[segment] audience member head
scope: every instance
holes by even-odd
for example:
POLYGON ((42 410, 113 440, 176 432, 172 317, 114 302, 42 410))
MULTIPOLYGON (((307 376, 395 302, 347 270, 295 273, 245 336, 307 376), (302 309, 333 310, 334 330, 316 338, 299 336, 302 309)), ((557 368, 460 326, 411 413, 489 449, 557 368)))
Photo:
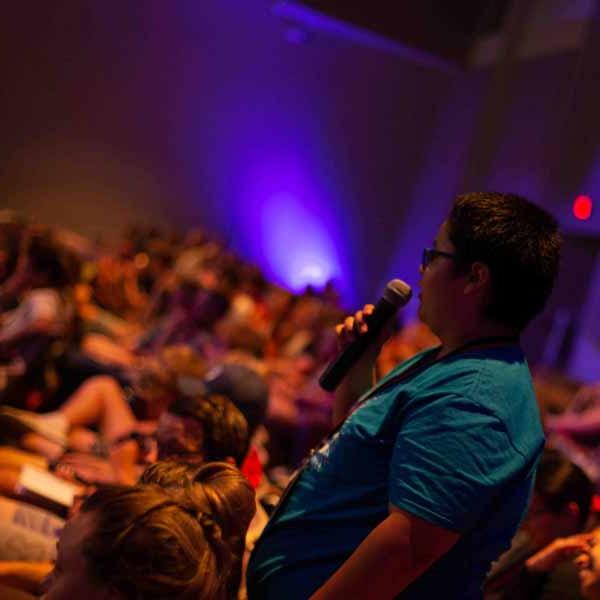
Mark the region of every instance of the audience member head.
POLYGON ((189 345, 179 344, 164 347, 156 356, 145 357, 142 368, 134 373, 132 389, 134 393, 134 409, 138 418, 147 419, 156 419, 174 402, 179 394, 177 383, 179 377, 203 377, 207 370, 204 360, 189 345))
POLYGON ((242 564, 245 547, 245 535, 254 515, 256 508, 254 492, 248 481, 238 469, 227 463, 219 462, 207 463, 199 466, 169 461, 160 461, 146 468, 140 479, 140 484, 155 484, 175 495, 182 494, 191 494, 195 496, 196 502, 203 506, 205 510, 209 510, 220 515, 218 521, 223 539, 232 553, 228 587, 230 599, 236 597, 241 580, 242 564))
POLYGON ((205 377, 207 370, 207 365, 203 359, 190 345, 184 344, 175 344, 164 347, 160 352, 159 362, 161 370, 167 374, 171 380, 176 381, 177 377, 183 376, 194 377, 205 377))
POLYGON ((197 395, 216 394, 223 395, 233 403, 243 415, 248 425, 248 434, 251 439, 255 431, 265 421, 269 398, 269 388, 263 376, 249 366, 249 362, 241 357, 235 357, 230 352, 231 356, 226 363, 217 366, 208 371, 203 379, 183 375, 178 378, 177 386, 184 395, 192 396, 197 395))
POLYGON ((520 331, 542 310, 552 290, 558 271, 561 243, 556 220, 544 210, 517 195, 496 193, 469 193, 457 197, 446 222, 448 236, 455 248, 457 268, 462 272, 468 272, 474 263, 482 263, 490 269, 491 288, 485 312, 487 318, 520 331))
POLYGON ((255 513, 256 507, 254 490, 246 478, 237 467, 225 462, 207 462, 199 467, 192 475, 192 493, 201 496, 196 501, 203 505, 205 510, 209 510, 220 517, 219 523, 225 540, 232 545, 243 545, 245 533, 255 513))
POLYGON ((31 234, 27 248, 27 263, 30 273, 30 281, 34 287, 46 286, 61 289, 75 284, 79 275, 80 265, 77 259, 72 253, 61 247, 54 240, 50 231, 41 231, 31 234))
POLYGON ((198 505, 203 505, 203 510, 219 515, 219 522, 224 538, 229 542, 233 539, 238 540, 243 536, 255 513, 255 497, 253 488, 237 467, 225 462, 207 462, 200 466, 168 460, 155 463, 147 467, 140 477, 139 484, 150 485, 157 485, 176 494, 182 492, 195 494, 198 505))
POLYGON ((264 378, 254 370, 242 364, 226 363, 212 369, 207 373, 203 383, 206 392, 226 396, 238 409, 243 415, 248 425, 248 431, 250 438, 258 426, 264 422, 268 406, 269 390, 264 378))
MULTIPOLYGON (((190 489, 173 493, 156 485, 112 486, 101 488, 85 501, 79 514, 67 523, 60 537, 56 566, 49 582, 46 600, 70 600, 74 598, 122 600, 154 600, 170 598, 184 600, 224 600, 229 597, 231 571, 236 562, 237 548, 233 549, 224 533, 228 528, 243 526, 254 507, 253 492, 240 475, 235 481, 228 465, 213 466, 213 476, 200 476, 201 480, 190 489), (236 504, 241 497, 246 513, 243 521, 228 522, 231 512, 229 493, 236 504), (225 492, 212 493, 212 487, 219 488, 223 485, 225 492), (221 478, 218 473, 229 473, 221 478)), ((245 532, 240 530, 237 536, 243 536, 245 532)))
POLYGON ((217 337, 230 349, 245 352, 249 355, 257 359, 261 359, 264 357, 266 342, 266 338, 253 327, 243 323, 223 319, 219 323, 215 325, 214 331, 217 337))
POLYGON ((156 484, 167 490, 177 498, 181 494, 194 496, 196 503, 206 511, 219 516, 215 518, 220 528, 222 538, 232 553, 228 587, 229 591, 228 598, 235 598, 241 581, 242 563, 245 547, 245 536, 256 510, 255 495, 251 485, 238 469, 227 463, 221 462, 208 463, 198 466, 168 461, 162 461, 150 466, 145 470, 140 479, 140 484, 156 484))
POLYGON ((161 460, 146 467, 139 479, 138 484, 154 484, 159 486, 164 489, 172 489, 176 490, 183 489, 190 486, 193 475, 199 470, 199 465, 171 460, 161 460))
POLYGON ((541 548, 557 538, 572 535, 582 530, 588 517, 593 493, 593 484, 581 469, 555 449, 545 449, 538 468, 534 490, 528 514, 523 526, 536 548, 541 548))
POLYGON ((533 381, 536 398, 542 416, 560 414, 574 405, 574 397, 581 388, 581 383, 577 381, 557 370, 544 367, 536 367, 533 372, 533 381))
POLYGON ((158 456, 160 460, 171 459, 194 463, 213 461, 232 461, 237 465, 241 465, 248 450, 248 425, 242 413, 225 397, 214 394, 192 397, 180 396, 159 419, 157 434, 158 456))

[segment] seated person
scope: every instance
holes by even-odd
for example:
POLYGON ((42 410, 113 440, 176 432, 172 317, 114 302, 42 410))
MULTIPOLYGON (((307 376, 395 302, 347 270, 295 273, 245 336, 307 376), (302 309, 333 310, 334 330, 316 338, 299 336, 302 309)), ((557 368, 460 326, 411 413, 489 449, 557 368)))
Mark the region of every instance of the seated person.
POLYGON ((231 283, 227 274, 223 272, 219 274, 211 273, 210 281, 204 279, 200 282, 195 272, 191 280, 182 280, 177 286, 165 314, 138 335, 129 337, 126 347, 107 336, 97 335, 89 335, 82 345, 84 352, 102 363, 114 366, 131 367, 141 355, 158 352, 167 345, 190 343, 197 336, 199 331, 212 331, 214 325, 228 312, 231 283))
POLYGON ((577 591, 577 572, 570 563, 554 562, 551 570, 531 569, 528 557, 558 539, 581 532, 588 518, 593 492, 593 485, 584 472, 555 449, 546 449, 541 458, 528 514, 512 547, 493 567, 485 586, 485 599, 490 600, 549 599, 563 600, 579 598, 577 591))
MULTIPOLYGON (((132 483, 138 476, 131 472, 130 452, 123 448, 126 437, 131 436, 148 443, 148 435, 156 432, 160 421, 137 421, 121 386, 110 376, 98 376, 89 379, 78 390, 58 411, 41 415, 34 413, 6 408, 0 410, 0 428, 18 434, 19 446, 41 454, 53 462, 62 457, 65 447, 81 452, 93 451, 109 458, 116 473, 118 481, 132 483), (82 427, 96 424, 100 436, 82 427)), ((251 436, 264 420, 268 399, 268 389, 263 379, 253 371, 241 365, 225 365, 208 373, 204 379, 188 375, 199 372, 183 368, 182 361, 165 367, 172 374, 166 378, 151 377, 145 384, 142 379, 134 389, 138 403, 142 402, 152 408, 143 408, 145 414, 162 413, 177 397, 221 395, 233 401, 248 423, 251 436), (178 390, 173 386, 177 374, 178 390)), ((168 349, 163 352, 163 363, 168 362, 170 355, 168 349)), ((222 461, 227 455, 216 455, 213 459, 222 461)))
MULTIPOLYGON (((159 458, 178 460, 197 467, 207 461, 226 461, 240 465, 248 449, 247 425, 243 416, 226 397, 214 395, 191 398, 181 397, 168 411, 161 416, 155 436, 138 436, 135 440, 128 439, 118 444, 107 460, 81 454, 65 455, 58 469, 62 476, 83 483, 79 493, 84 496, 89 493, 91 484, 119 482, 134 483, 145 466, 159 458), (120 464, 118 469, 113 466, 117 458, 120 464)), ((17 547, 9 544, 4 547, 3 558, 14 561, 31 560, 52 560, 55 536, 60 525, 55 526, 52 534, 48 535, 48 522, 53 516, 26 503, 36 501, 20 485, 20 468, 12 463, 12 468, 0 468, 0 493, 21 500, 6 505, 7 511, 0 511, 0 529, 16 543, 19 539, 30 541, 17 547), (39 516, 32 517, 32 511, 39 511, 39 516), (28 517, 14 520, 17 515, 25 515, 28 517)), ((60 523, 57 518, 50 524, 60 523)))
POLYGON ((251 516, 254 505, 253 492, 241 478, 235 482, 230 478, 208 477, 202 481, 203 494, 192 488, 186 493, 173 493, 154 485, 140 485, 132 487, 109 486, 96 492, 84 502, 80 512, 65 527, 60 537, 56 565, 48 581, 46 600, 59 600, 111 598, 115 600, 136 598, 148 600, 168 598, 179 599, 216 600, 229 598, 230 575, 235 561, 235 549, 230 546, 229 529, 239 527, 239 515, 231 522, 232 511, 226 500, 234 495, 244 500, 239 510, 251 516))
POLYGON ((591 532, 557 539, 527 560, 528 568, 533 572, 544 573, 556 568, 559 563, 572 559, 578 573, 578 583, 572 593, 578 595, 558 596, 562 598, 580 598, 586 600, 600 600, 600 528, 591 532))
MULTIPOLYGON (((247 425, 243 416, 228 399, 217 395, 208 395, 191 398, 181 396, 159 420, 156 432, 152 435, 133 432, 133 437, 127 436, 113 445, 107 459, 80 453, 65 454, 56 468, 62 476, 85 484, 80 493, 85 493, 85 486, 103 483, 135 483, 144 467, 158 459, 170 458, 193 464, 217 460, 230 462, 239 465, 246 455, 248 444, 247 425)), ((9 465, 0 465, 0 493, 17 499, 30 498, 22 492, 20 484, 21 467, 13 462, 9 465)))
POLYGON ((240 466, 248 449, 248 434, 246 421, 240 411, 225 396, 209 395, 190 397, 180 395, 160 417, 153 432, 133 430, 114 441, 109 450, 108 459, 94 457, 81 453, 68 453, 61 457, 59 464, 71 470, 82 479, 105 483, 109 482, 132 483, 137 480, 143 467, 157 460, 171 459, 197 464, 207 461, 224 460, 240 466))
POLYGON ((548 415, 545 420, 544 424, 546 429, 552 433, 558 433, 572 436, 579 439, 595 441, 600 439, 600 404, 599 400, 600 396, 598 384, 590 386, 583 386, 574 396, 570 408, 559 415, 548 415))
POLYGON ((78 276, 79 265, 75 257, 59 248, 49 232, 37 232, 28 235, 14 278, 19 283, 15 285, 15 297, 19 300, 14 310, 2 312, 0 323, 0 344, 2 348, 17 342, 24 337, 39 334, 55 336, 64 334, 72 317, 72 308, 67 300, 68 291, 78 276))
POLYGON ((558 449, 566 455, 584 471, 597 487, 600 483, 600 388, 598 384, 581 386, 572 396, 568 408, 558 415, 547 414, 543 419, 549 445, 558 449))
POLYGON ((27 402, 32 403, 30 396, 34 389, 37 393, 33 395, 37 404, 52 397, 57 384, 55 375, 50 376, 59 353, 56 341, 60 339, 60 346, 65 347, 74 340, 76 331, 74 315, 69 290, 77 275, 78 264, 73 257, 57 248, 49 234, 37 233, 27 238, 27 246, 17 268, 10 285, 18 301, 13 309, 0 313, 0 402, 18 405, 27 402))
MULTIPOLYGON (((242 579, 243 561, 244 566, 250 551, 245 552, 247 545, 246 534, 251 523, 255 525, 261 509, 259 504, 254 505, 247 500, 254 493, 249 483, 236 468, 229 464, 220 462, 206 463, 200 467, 171 461, 160 461, 148 467, 141 476, 140 483, 158 485, 173 494, 188 493, 200 494, 208 499, 210 503, 220 503, 223 507, 224 523, 228 525, 222 527, 223 538, 232 550, 233 560, 230 577, 228 598, 237 598, 242 579)), ((264 524, 264 514, 258 520, 264 524)))
MULTIPOLYGON (((154 463, 145 469, 138 483, 157 485, 177 497, 192 493, 201 496, 199 501, 213 505, 221 504, 223 519, 221 526, 223 538, 232 551, 232 560, 230 580, 231 597, 235 597, 241 581, 242 561, 245 556, 245 536, 251 521, 255 528, 259 525, 264 526, 266 517, 259 504, 254 502, 254 492, 250 484, 237 468, 228 463, 216 462, 197 464, 167 460, 154 463), (256 519, 255 511, 260 511, 260 517, 256 519)), ((56 542, 65 523, 47 512, 21 503, 0 498, 0 512, 5 504, 12 504, 24 513, 30 520, 35 517, 38 521, 37 530, 43 520, 46 536, 42 536, 42 531, 30 531, 23 523, 15 541, 11 539, 0 559, 0 584, 9 584, 26 591, 34 592, 38 591, 42 580, 52 568, 52 563, 56 558, 56 542), (24 548, 23 552, 15 554, 14 545, 23 539, 32 543, 36 553, 24 548), (45 541, 52 549, 40 554, 40 545, 35 536, 45 541)), ((5 538, 14 534, 15 526, 0 529, 3 533, 0 537, 5 538)), ((78 507, 71 515, 78 514, 78 507)))

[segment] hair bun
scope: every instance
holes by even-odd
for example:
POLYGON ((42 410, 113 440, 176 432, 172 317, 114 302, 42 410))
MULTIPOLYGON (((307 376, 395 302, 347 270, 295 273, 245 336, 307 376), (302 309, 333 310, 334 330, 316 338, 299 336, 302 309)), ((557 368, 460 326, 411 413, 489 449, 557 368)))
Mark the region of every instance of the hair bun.
POLYGON ((197 520, 204 531, 208 538, 212 539, 221 538, 221 528, 212 516, 207 513, 203 511, 199 511, 196 516, 197 520))

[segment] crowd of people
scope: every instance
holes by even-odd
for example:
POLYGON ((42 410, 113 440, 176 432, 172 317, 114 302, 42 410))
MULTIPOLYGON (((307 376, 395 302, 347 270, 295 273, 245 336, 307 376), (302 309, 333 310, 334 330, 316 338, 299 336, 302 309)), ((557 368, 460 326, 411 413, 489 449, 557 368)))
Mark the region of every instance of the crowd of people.
MULTIPOLYGON (((319 388, 318 375, 339 350, 341 323, 361 334, 362 312, 350 325, 333 284, 295 294, 276 284, 212 236, 198 229, 180 235, 146 227, 132 228, 108 245, 61 228, 45 226, 8 211, 0 214, 0 598, 44 597, 48 600, 127 598, 235 599, 247 597, 246 573, 250 556, 272 513, 276 513, 254 556, 252 598, 275 597, 260 569, 272 568, 268 544, 278 544, 280 528, 298 552, 290 578, 271 577, 279 594, 297 598, 314 571, 320 581, 348 557, 354 534, 362 539, 367 532, 341 524, 332 537, 326 503, 345 502, 344 516, 374 522, 379 493, 368 492, 369 478, 385 469, 363 435, 376 421, 360 423, 356 414, 314 454, 282 504, 279 500, 294 470, 338 419, 334 395, 319 388), (303 535, 317 541, 301 557, 303 535), (365 445, 354 447, 347 441, 358 434, 365 445), (323 545, 341 549, 333 561, 323 545), (297 536, 288 537, 298 522, 297 536)), ((527 513, 509 550, 497 559, 487 577, 484 594, 487 600, 573 598, 600 599, 600 532, 596 527, 594 494, 600 484, 600 386, 586 386, 540 369, 533 380, 547 440, 527 513)), ((396 327, 374 361, 377 378, 394 379, 399 362, 432 354, 447 343, 431 312, 421 320, 396 327)), ((444 232, 421 266, 423 274, 435 257, 456 257, 444 232)), ((401 491, 389 499, 386 487, 381 502, 405 506, 401 491)), ((531 437, 531 461, 540 459, 537 434, 531 437)), ((457 544, 452 523, 445 553, 457 544)), ((517 495, 525 499, 529 479, 517 495)), ((437 386, 444 385, 449 373, 443 372, 437 386)), ((492 444, 489 436, 477 444, 492 444)), ((505 335, 500 344, 513 344, 505 335)), ((424 535, 440 534, 423 528, 424 535)))
MULTIPOLYGON (((68 540, 81 529, 74 517, 87 510, 96 490, 104 493, 93 512, 115 504, 106 490, 113 489, 115 502, 129 503, 142 513, 150 505, 150 492, 119 496, 119 490, 158 482, 164 490, 153 492, 153 503, 190 479, 187 466, 218 465, 228 473, 226 490, 214 497, 205 514, 250 550, 291 472, 330 425, 333 398, 317 386, 316 374, 336 352, 334 325, 343 315, 334 286, 294 294, 266 279, 259 270, 198 229, 182 237, 148 228, 132 228, 107 246, 67 230, 40 225, 9 211, 0 214, 0 521, 1 580, 36 593, 56 556, 56 540, 61 530, 68 540), (247 490, 230 472, 236 466, 258 499, 250 512, 237 486, 247 490), (68 499, 57 502, 52 490, 66 481, 68 499), (224 512, 229 502, 236 508, 224 512), (64 526, 72 516, 74 525, 64 526)), ((414 353, 424 336, 418 326, 397 339, 381 363, 382 374, 399 355, 414 353)), ((236 593, 214 581, 202 597, 235 597, 240 587, 243 552, 236 546, 236 593)), ((213 559, 202 559, 202 569, 223 572, 213 559)), ((169 593, 145 591, 143 597, 172 597, 169 593)), ((73 597, 74 592, 49 592, 48 597, 73 597)), ((177 510, 190 511, 188 494, 177 510)))

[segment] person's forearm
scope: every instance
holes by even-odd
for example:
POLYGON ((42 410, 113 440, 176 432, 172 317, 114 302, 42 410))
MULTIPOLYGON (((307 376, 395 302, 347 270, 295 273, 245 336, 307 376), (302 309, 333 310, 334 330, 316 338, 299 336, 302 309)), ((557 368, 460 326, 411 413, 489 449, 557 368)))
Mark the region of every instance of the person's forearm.
POLYGON ((594 533, 587 532, 567 537, 555 539, 549 544, 527 559, 525 566, 528 572, 532 574, 542 574, 553 570, 560 562, 570 559, 584 551, 588 551, 594 539, 594 533))
POLYGON ((111 465, 112 465, 117 482, 127 485, 134 485, 139 477, 139 470, 137 467, 137 462, 139 458, 139 449, 137 443, 133 440, 122 443, 115 447, 111 448, 109 456, 111 465))
POLYGON ((0 582, 7 585, 32 593, 36 594, 40 591, 40 587, 43 580, 50 572, 53 567, 52 563, 46 562, 0 561, 0 582))
POLYGON ((426 569, 430 561, 416 554, 411 544, 410 531, 396 521, 402 517, 391 514, 377 528, 370 533, 349 558, 309 600, 346 600, 350 598, 356 600, 377 598, 379 600, 392 599, 403 590, 426 569))
MULTIPOLYGON (((371 341, 360 358, 351 368, 337 388, 333 410, 333 425, 336 426, 344 420, 354 403, 367 391, 372 387, 376 379, 376 361, 383 345, 390 336, 390 326, 385 326, 377 335, 375 340, 371 341)), ((374 305, 366 304, 363 309, 356 312, 354 316, 349 316, 341 323, 336 326, 336 330, 341 348, 348 348, 361 336, 365 335, 368 331, 368 320, 374 309, 374 305)))

